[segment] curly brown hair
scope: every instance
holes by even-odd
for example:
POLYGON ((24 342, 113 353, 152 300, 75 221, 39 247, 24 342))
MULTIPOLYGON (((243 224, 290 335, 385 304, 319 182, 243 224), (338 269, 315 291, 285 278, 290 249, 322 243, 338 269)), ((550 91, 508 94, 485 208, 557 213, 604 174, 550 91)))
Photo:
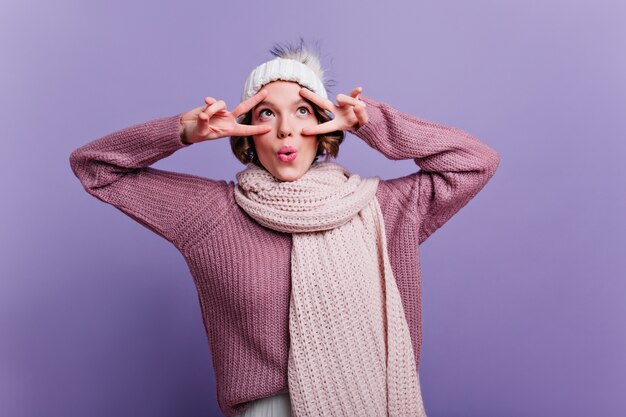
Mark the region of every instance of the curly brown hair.
MULTIPOLYGON (((230 140, 232 152, 239 161, 244 164, 252 163, 264 169, 258 158, 252 136, 231 136, 230 140)), ((331 157, 336 158, 338 154, 340 145, 343 141, 345 137, 345 132, 341 130, 331 132, 317 135, 318 141, 318 148, 313 162, 316 162, 320 156, 323 156, 325 161, 329 161, 331 157)), ((332 120, 328 112, 309 100, 305 99, 312 107, 319 124, 332 120)), ((252 118, 252 109, 245 114, 240 123, 250 125, 252 118)))

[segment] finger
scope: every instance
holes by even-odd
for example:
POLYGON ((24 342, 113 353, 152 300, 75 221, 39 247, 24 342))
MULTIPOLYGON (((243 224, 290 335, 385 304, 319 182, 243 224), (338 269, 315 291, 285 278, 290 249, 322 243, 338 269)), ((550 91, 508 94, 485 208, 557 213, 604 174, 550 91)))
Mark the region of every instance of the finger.
POLYGON ((357 106, 361 104, 363 102, 361 102, 355 98, 344 94, 338 94, 336 99, 338 103, 342 104, 349 104, 353 106, 357 106))
POLYGON ((361 126, 365 125, 368 121, 368 116, 365 107, 359 107, 361 106, 357 107, 354 107, 354 112, 358 120, 359 126, 361 126))
POLYGON ((200 122, 204 123, 209 122, 210 118, 214 116, 216 114, 220 112, 224 111, 224 109, 218 109, 218 110, 212 113, 213 114, 209 114, 206 112, 199 112, 197 116, 199 120, 200 118, 200 122))
POLYGON ((241 115, 246 113, 260 102, 265 98, 266 98, 268 94, 267 90, 261 90, 255 94, 255 95, 244 101, 238 104, 232 112, 231 112, 235 118, 239 117, 241 115))
POLYGON ((332 132, 339 130, 339 122, 335 119, 315 126, 303 128, 301 133, 304 135, 315 135, 327 133, 332 132))
POLYGON ((324 98, 308 89, 308 88, 303 87, 300 89, 300 93, 303 97, 308 99, 322 108, 332 112, 336 110, 336 106, 329 100, 324 98))
POLYGON ((234 131, 232 136, 250 136, 263 134, 267 133, 271 131, 272 127, 268 125, 238 125, 234 131))
POLYGON ((213 104, 217 101, 215 98, 211 97, 205 97, 204 102, 205 100, 205 105, 202 110, 202 111, 206 111, 206 110, 209 106, 213 104))
POLYGON ((219 100, 214 103, 207 108, 208 109, 203 112, 208 116, 208 120, 209 119, 216 113, 221 110, 226 110, 226 104, 223 100, 219 100))
POLYGON ((359 87, 354 88, 349 94, 350 96, 355 98, 357 99, 359 98, 359 94, 362 92, 363 88, 359 86, 359 87))
POLYGON ((359 99, 355 99, 348 96, 341 97, 338 96, 337 101, 342 105, 348 104, 353 106, 353 108, 362 107, 360 108, 365 108, 366 106, 365 102, 359 99))

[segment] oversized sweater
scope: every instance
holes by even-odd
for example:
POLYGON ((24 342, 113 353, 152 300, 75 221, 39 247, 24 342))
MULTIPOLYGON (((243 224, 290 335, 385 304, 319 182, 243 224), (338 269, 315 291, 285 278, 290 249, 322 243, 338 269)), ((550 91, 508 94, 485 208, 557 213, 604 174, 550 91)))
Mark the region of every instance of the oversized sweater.
MULTIPOLYGON (((195 284, 216 378, 218 404, 225 415, 231 417, 244 411, 253 400, 288 391, 287 370, 289 346, 289 322, 291 235, 263 227, 245 213, 234 201, 234 182, 157 169, 149 166, 182 148, 193 146, 182 142, 179 133, 182 113, 135 125, 112 133, 84 145, 72 152, 69 159, 72 170, 88 193, 118 209, 172 243, 186 260, 195 284)), ((422 341, 421 298, 421 276, 419 260, 419 245, 471 200, 494 174, 499 164, 499 153, 463 130, 415 117, 363 95, 369 122, 351 132, 391 160, 413 159, 420 169, 403 177, 380 181, 376 194, 383 212, 389 256, 409 327, 415 361, 418 369, 422 341)))

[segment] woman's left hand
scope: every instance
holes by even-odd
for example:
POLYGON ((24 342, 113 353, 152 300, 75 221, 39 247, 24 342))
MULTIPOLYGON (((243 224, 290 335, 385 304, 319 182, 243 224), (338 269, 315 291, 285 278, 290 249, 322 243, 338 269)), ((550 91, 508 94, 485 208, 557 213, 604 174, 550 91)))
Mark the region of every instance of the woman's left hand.
POLYGON ((351 91, 349 95, 341 94, 337 94, 337 100, 338 106, 336 106, 329 100, 324 98, 308 89, 304 87, 300 89, 300 95, 324 109, 329 111, 335 115, 334 119, 316 126, 302 129, 302 134, 309 135, 323 134, 340 130, 346 130, 353 131, 364 125, 368 120, 365 103, 360 100, 359 96, 362 91, 362 87, 357 87, 351 91))

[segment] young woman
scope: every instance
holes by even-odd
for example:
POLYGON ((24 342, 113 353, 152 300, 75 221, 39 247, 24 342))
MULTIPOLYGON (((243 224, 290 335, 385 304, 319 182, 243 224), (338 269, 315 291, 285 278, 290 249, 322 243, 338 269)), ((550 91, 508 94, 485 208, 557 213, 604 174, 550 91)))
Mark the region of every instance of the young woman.
POLYGON ((275 47, 272 51, 275 58, 258 66, 248 76, 240 103, 230 112, 224 102, 207 96, 204 105, 187 112, 139 124, 110 134, 76 149, 70 156, 71 167, 87 191, 104 202, 109 203, 172 243, 183 254, 195 281, 217 381, 218 403, 225 416, 425 416, 418 375, 421 334, 421 279, 419 267, 419 245, 464 206, 483 188, 499 166, 498 153, 463 130, 414 117, 361 94, 361 87, 336 97, 337 105, 328 100, 327 85, 318 57, 301 42, 299 46, 275 47), (194 143, 230 137, 232 152, 246 167, 230 182, 151 168, 150 164, 194 143), (349 131, 392 160, 413 159, 421 170, 396 179, 362 178, 333 161, 344 138, 344 131, 349 131))

